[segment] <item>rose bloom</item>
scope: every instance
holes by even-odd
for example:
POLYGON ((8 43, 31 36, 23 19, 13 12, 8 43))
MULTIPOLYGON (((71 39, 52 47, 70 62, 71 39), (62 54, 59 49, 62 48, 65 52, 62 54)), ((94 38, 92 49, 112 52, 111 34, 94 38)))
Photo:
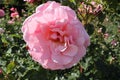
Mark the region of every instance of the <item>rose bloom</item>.
POLYGON ((49 1, 46 3, 41 5, 36 8, 36 12, 25 20, 22 27, 23 37, 29 48, 28 49, 29 52, 32 57, 32 59, 36 61, 41 64, 44 68, 54 70, 70 68, 79 62, 79 61, 86 53, 86 49, 89 44, 90 44, 90 40, 89 37, 80 21, 78 20, 76 15, 74 11, 70 8, 66 6, 62 6, 54 1, 49 1))
POLYGON ((15 12, 16 10, 17 9, 13 7, 9 9, 11 10, 9 11, 11 11, 15 12))
POLYGON ((11 17, 14 18, 18 18, 19 16, 18 12, 13 12, 12 14, 11 12, 11 17))
POLYGON ((5 15, 5 14, 4 10, 0 9, 0 17, 6 16, 5 15))

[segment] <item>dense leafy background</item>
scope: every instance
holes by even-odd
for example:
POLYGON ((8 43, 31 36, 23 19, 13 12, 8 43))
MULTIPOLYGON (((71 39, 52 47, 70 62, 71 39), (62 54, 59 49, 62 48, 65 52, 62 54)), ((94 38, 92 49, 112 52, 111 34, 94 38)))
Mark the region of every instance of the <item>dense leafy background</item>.
POLYGON ((99 13, 99 14, 95 15, 87 13, 82 13, 78 11, 78 8, 81 7, 81 2, 83 2, 87 5, 90 5, 91 0, 52 0, 55 1, 62 3, 60 4, 66 5, 70 7, 75 10, 81 22, 84 24, 85 28, 90 36, 91 41, 91 45, 88 47, 86 56, 75 66, 70 69, 64 70, 58 70, 54 71, 48 70, 43 69, 38 63, 33 61, 30 56, 27 50, 27 46, 25 44, 22 37, 21 28, 22 24, 26 17, 27 17, 33 13, 36 7, 37 6, 47 1, 48 0, 42 0, 38 2, 32 3, 28 3, 21 0, 1 0, 0 3, 0 8, 4 9, 6 13, 6 15, 2 18, 0 18, 0 28, 2 28, 6 31, 4 33, 0 34, 0 80, 120 80, 120 1, 118 0, 92 0, 102 5, 102 9, 99 13), (12 13, 9 9, 13 7, 14 7, 16 8, 19 14, 19 17, 13 19, 10 15, 12 13), (14 23, 11 24, 7 21, 11 21, 12 19, 14 23), (80 16, 83 15, 85 16, 80 16))

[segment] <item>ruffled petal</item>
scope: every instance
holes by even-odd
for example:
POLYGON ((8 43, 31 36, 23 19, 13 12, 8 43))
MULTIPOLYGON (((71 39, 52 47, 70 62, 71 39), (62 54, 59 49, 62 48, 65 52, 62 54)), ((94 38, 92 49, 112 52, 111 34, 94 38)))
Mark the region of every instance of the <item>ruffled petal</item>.
POLYGON ((69 56, 66 56, 60 53, 58 54, 59 53, 54 54, 56 53, 52 54, 51 53, 51 58, 53 61, 54 62, 58 64, 63 65, 69 64, 72 60, 73 58, 69 56))
POLYGON ((63 55, 65 55, 73 57, 78 53, 78 47, 72 44, 70 45, 69 45, 67 49, 63 52, 63 55))

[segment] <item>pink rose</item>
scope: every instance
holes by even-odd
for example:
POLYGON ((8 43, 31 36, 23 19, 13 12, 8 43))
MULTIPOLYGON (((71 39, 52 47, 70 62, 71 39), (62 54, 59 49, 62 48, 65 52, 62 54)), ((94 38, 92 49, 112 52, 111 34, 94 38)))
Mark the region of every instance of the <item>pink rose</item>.
POLYGON ((0 9, 0 17, 6 16, 5 15, 5 14, 4 10, 0 9))
POLYGON ((11 10, 9 11, 11 11, 15 12, 16 10, 17 9, 13 7, 9 9, 11 10))
POLYGON ((18 18, 19 16, 18 12, 13 12, 12 14, 11 12, 11 17, 14 18, 18 18))
POLYGON ((66 6, 62 6, 54 1, 49 1, 46 3, 41 5, 36 8, 36 12, 25 20, 22 27, 23 37, 29 48, 28 50, 33 59, 34 60, 40 63, 44 68, 53 70, 70 68, 74 65, 78 63, 81 58, 86 54, 86 49, 89 44, 90 44, 90 40, 89 37, 80 21, 78 20, 76 15, 74 11, 70 8, 66 6))

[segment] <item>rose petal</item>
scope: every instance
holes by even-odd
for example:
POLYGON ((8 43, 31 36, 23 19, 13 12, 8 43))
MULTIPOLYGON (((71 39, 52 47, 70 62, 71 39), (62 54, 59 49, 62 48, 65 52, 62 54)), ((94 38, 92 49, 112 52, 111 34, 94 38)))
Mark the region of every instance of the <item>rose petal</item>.
POLYGON ((68 16, 66 11, 60 7, 59 6, 56 10, 55 8, 55 12, 54 16, 59 16, 54 18, 56 18, 56 20, 65 19, 66 20, 67 19, 68 21, 68 16))
POLYGON ((44 65, 42 65, 44 68, 52 70, 60 69, 64 69, 64 67, 65 66, 54 63, 49 57, 49 59, 45 61, 44 65))
POLYGON ((86 52, 86 48, 82 46, 80 47, 79 48, 78 53, 74 56, 72 61, 70 61, 72 62, 64 66, 66 68, 70 68, 75 65, 80 61, 78 60, 81 60, 83 56, 84 56, 86 52))
POLYGON ((41 5, 36 8, 36 12, 44 12, 46 9, 46 11, 50 9, 51 8, 52 9, 56 8, 60 6, 60 4, 59 4, 54 1, 49 1, 46 3, 41 5))
POLYGON ((62 53, 65 55, 73 57, 74 56, 78 53, 78 47, 72 44, 70 45, 69 45, 65 51, 62 53))
POLYGON ((58 64, 65 65, 71 62, 73 58, 69 56, 62 55, 61 53, 58 54, 57 52, 56 54, 52 54, 51 57, 51 58, 53 61, 54 62, 58 64))

